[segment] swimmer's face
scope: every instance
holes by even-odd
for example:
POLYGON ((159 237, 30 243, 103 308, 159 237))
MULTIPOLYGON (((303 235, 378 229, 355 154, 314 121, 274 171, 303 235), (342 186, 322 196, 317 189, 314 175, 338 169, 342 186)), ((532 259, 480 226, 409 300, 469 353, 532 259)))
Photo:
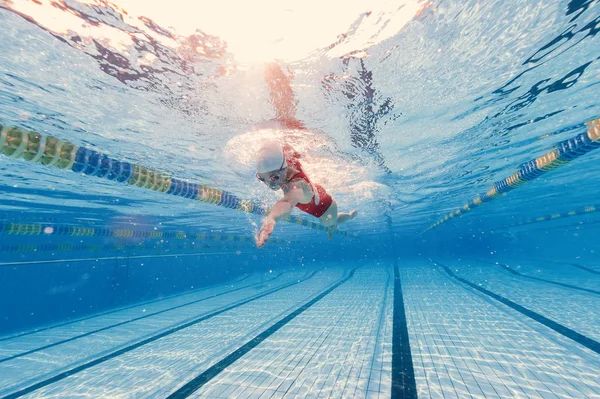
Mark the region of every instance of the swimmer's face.
POLYGON ((278 170, 262 173, 257 173, 256 175, 259 180, 266 184, 270 188, 275 191, 280 189, 283 184, 285 183, 285 179, 287 171, 287 164, 284 159, 284 161, 281 166, 278 170))

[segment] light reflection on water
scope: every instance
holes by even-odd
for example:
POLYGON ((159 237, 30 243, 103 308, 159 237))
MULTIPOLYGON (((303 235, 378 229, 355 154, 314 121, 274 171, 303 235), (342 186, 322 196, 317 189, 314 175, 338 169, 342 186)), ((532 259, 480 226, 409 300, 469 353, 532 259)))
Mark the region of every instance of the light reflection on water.
MULTIPOLYGON (((438 249, 446 253, 468 244, 467 251, 499 258, 524 276, 512 274, 499 264, 451 259, 446 262, 458 276, 506 297, 592 339, 599 340, 598 297, 563 285, 598 291, 596 242, 597 214, 520 229, 502 228, 532 217, 555 214, 597 203, 597 165, 600 153, 593 152, 461 218, 436 235, 422 236, 416 248, 412 239, 428 225, 515 171, 522 163, 543 154, 560 141, 582 132, 584 122, 598 116, 599 1, 523 2, 481 1, 405 2, 403 9, 384 5, 357 13, 331 39, 320 37, 316 51, 283 65, 291 84, 294 114, 307 129, 275 129, 267 123, 280 115, 265 80, 263 64, 241 64, 235 49, 219 33, 202 26, 170 27, 152 18, 135 18, 125 3, 3 1, 0 16, 3 50, 0 59, 0 122, 29 128, 196 182, 212 185, 269 205, 277 197, 254 180, 253 155, 261 140, 284 136, 303 154, 307 173, 331 192, 343 208, 358 208, 360 216, 346 228, 379 244, 395 239, 404 252, 438 249), (513 260, 506 255, 513 247, 530 254, 513 260), (578 244, 572 253, 555 244, 578 244), (487 238, 495 234, 501 245, 487 238), (564 261, 549 268, 548 261, 564 261), (575 261, 584 268, 568 268, 575 261), (543 278, 563 286, 529 278, 543 278)), ((522 389, 533 380, 531 369, 565 383, 562 398, 577 392, 578 382, 597 391, 597 359, 586 350, 455 282, 440 267, 418 264, 401 272, 420 396, 440 398, 451 385, 459 397, 483 397, 484 387, 462 378, 467 370, 493 385, 498 397, 528 397, 537 395, 522 389)), ((87 226, 172 226, 251 235, 256 232, 258 218, 219 208, 136 191, 107 181, 35 167, 4 157, 0 159, 1 221, 12 221, 15 215, 33 223, 40 220, 87 226)), ((235 346, 341 277, 336 268, 325 271, 320 282, 300 283, 307 273, 295 272, 284 278, 302 285, 303 290, 279 293, 273 302, 218 318, 231 323, 225 335, 222 325, 198 326, 134 360, 135 367, 118 363, 99 378, 117 385, 123 373, 177 379, 170 365, 181 357, 196 365, 235 346), (189 355, 195 343, 203 354, 189 355), (189 347, 172 351, 173 343, 189 347)), ((392 299, 382 284, 392 274, 389 267, 367 282, 380 285, 376 293, 365 283, 329 304, 336 318, 346 310, 351 320, 334 319, 333 331, 350 340, 344 350, 320 353, 300 348, 295 355, 315 356, 306 373, 317 374, 325 367, 343 370, 360 348, 380 344, 381 366, 389 374, 392 299), (334 324, 339 321, 366 328, 347 330, 334 324)), ((27 358, 54 372, 131 341, 133 334, 147 335, 173 326, 173 318, 139 319, 137 326, 113 337, 107 330, 88 338, 82 350, 65 353, 57 347, 27 358)), ((52 280, 42 292, 53 298, 82 295, 101 280, 114 289, 125 280, 119 265, 102 265, 70 278, 52 280)), ((280 235, 302 255, 292 259, 311 265, 320 255, 341 256, 346 253, 332 246, 320 252, 308 244, 323 238, 306 229, 294 225, 280 235)), ((300 39, 317 36, 316 20, 304 21, 300 39)), ((247 291, 256 294, 274 287, 261 278, 247 291)), ((299 392, 310 392, 318 381, 298 381, 299 392)), ((198 314, 181 309, 176 321, 183 322, 198 314)), ((4 346, 4 355, 34 348, 4 346)), ((275 375, 261 366, 248 369, 267 377, 275 375)), ((345 249, 363 249, 365 241, 351 241, 345 249)), ((275 339, 271 343, 285 349, 293 340, 275 339)), ((46 345, 71 335, 41 338, 46 345)), ((299 327, 310 330, 315 320, 299 321, 299 327)), ((255 255, 245 258, 245 265, 263 262, 255 255)), ((144 305, 142 315, 164 310, 144 305)), ((265 57, 248 45, 248 56, 265 57)), ((31 368, 18 377, 37 378, 31 368)), ((284 269, 294 267, 286 260, 276 264, 284 269)), ((328 387, 338 394, 340 388, 334 380, 328 387)), ((218 306, 234 297, 219 297, 218 306)), ((91 327, 90 320, 75 327, 91 327)), ((112 323, 130 320, 119 316, 112 323)))
MULTIPOLYGON (((559 5, 519 3, 517 12, 502 2, 483 5, 443 3, 418 8, 419 14, 391 39, 380 30, 376 40, 366 45, 361 38, 374 21, 393 20, 392 11, 383 9, 359 17, 344 39, 318 54, 289 66, 293 73, 292 83, 298 105, 297 117, 306 124, 315 140, 300 137, 298 145, 311 146, 311 152, 320 153, 313 143, 327 143, 327 151, 307 163, 307 168, 330 187, 339 203, 351 208, 363 202, 362 214, 376 220, 386 213, 407 233, 426 225, 474 193, 487 190, 489 184, 558 141, 572 136, 579 124, 598 113, 592 94, 597 70, 595 4, 569 4, 568 10, 559 5), (339 59, 340 54, 353 54, 355 49, 367 52, 339 59), (343 175, 332 163, 348 165, 343 175), (486 17, 489 13, 496 15, 493 24, 486 17)), ((164 28, 148 18, 137 19, 116 6, 67 2, 51 4, 20 1, 9 3, 1 15, 10 38, 4 60, 3 117, 5 121, 51 132, 75 142, 95 146, 121 158, 172 171, 180 176, 218 185, 241 196, 260 197, 266 194, 246 182, 247 162, 230 164, 231 154, 226 145, 243 139, 255 126, 273 118, 260 67, 239 66, 226 44, 212 32, 177 33, 177 28, 164 28), (25 48, 41 57, 17 58, 18 48, 25 48), (40 34, 45 30, 60 40, 57 48, 50 47, 54 40, 40 34), (33 19, 41 30, 8 10, 33 19), (44 70, 54 71, 50 81, 44 70), (74 68, 86 73, 73 75, 74 68)), ((550 184, 539 182, 528 198, 551 189, 564 180, 558 171, 550 184)), ((162 206, 160 199, 143 205, 146 209, 162 206)), ((589 197, 582 193, 572 203, 583 203, 589 197)), ((516 210, 522 201, 515 199, 508 206, 516 210)), ((36 181, 36 176, 26 171, 27 180, 36 181)), ((410 15, 411 5, 406 4, 403 15, 410 15)), ((176 216, 185 221, 185 213, 176 216)))

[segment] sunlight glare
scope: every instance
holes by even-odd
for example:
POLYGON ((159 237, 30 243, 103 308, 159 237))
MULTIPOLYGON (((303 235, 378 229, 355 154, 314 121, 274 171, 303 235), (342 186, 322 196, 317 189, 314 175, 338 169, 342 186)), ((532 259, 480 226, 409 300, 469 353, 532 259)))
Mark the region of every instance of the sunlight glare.
MULTIPOLYGON (((118 5, 126 9, 130 16, 136 15, 149 17, 161 26, 172 27, 179 35, 191 35, 198 29, 207 34, 218 36, 227 43, 229 52, 233 54, 237 62, 248 65, 276 60, 295 61, 306 57, 314 50, 324 48, 335 42, 340 35, 346 33, 351 25, 366 13, 375 11, 378 16, 391 10, 395 13, 403 15, 402 25, 415 15, 417 0, 407 0, 408 7, 399 7, 398 3, 384 0, 375 0, 371 2, 334 0, 330 1, 306 0, 299 2, 268 0, 245 1, 235 0, 207 3, 197 3, 184 0, 172 0, 168 2, 161 2, 142 0, 118 0, 118 5)), ((401 28, 396 24, 388 29, 396 29, 395 33, 401 28)), ((361 40, 366 44, 373 45, 367 40, 361 40)), ((373 33, 372 29, 366 33, 373 33)))
MULTIPOLYGON (((145 27, 139 17, 145 17, 181 37, 188 37, 200 31, 208 35, 216 36, 227 43, 227 50, 239 64, 248 66, 276 60, 291 62, 306 58, 316 50, 325 49, 336 43, 335 47, 328 52, 329 57, 343 57, 349 54, 362 57, 368 56, 366 49, 396 34, 427 4, 420 0, 404 0, 400 2, 387 0, 374 0, 370 2, 334 0, 324 2, 320 0, 306 0, 299 2, 268 0, 243 1, 235 0, 207 3, 190 2, 186 0, 155 1, 141 0, 118 0, 107 3, 103 0, 81 0, 72 3, 70 7, 114 7, 121 13, 125 23, 142 31, 163 44, 176 48, 181 44, 145 27), (354 30, 349 38, 344 36, 354 24, 354 30)), ((41 24, 57 34, 66 35, 74 32, 83 37, 104 41, 125 55, 132 43, 129 33, 105 24, 81 23, 81 19, 74 12, 65 12, 49 0, 12 0, 9 8, 32 17, 41 24)), ((139 63, 150 64, 152 59, 141 59, 139 63)))

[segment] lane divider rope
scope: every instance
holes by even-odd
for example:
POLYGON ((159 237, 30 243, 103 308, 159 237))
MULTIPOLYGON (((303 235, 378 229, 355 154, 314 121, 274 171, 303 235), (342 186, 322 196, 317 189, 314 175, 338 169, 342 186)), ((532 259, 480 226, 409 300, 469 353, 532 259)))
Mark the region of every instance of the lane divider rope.
MULTIPOLYGON (((50 252, 54 254, 60 253, 79 252, 106 252, 141 251, 158 250, 162 251, 179 250, 186 250, 195 251, 193 255, 210 255, 212 252, 203 251, 198 253, 197 250, 210 249, 228 249, 220 247, 213 247, 208 244, 200 243, 180 244, 148 243, 143 242, 136 244, 106 244, 102 245, 94 244, 48 244, 36 245, 32 244, 12 245, 0 244, 0 253, 45 253, 50 252)), ((44 259, 34 260, 26 263, 45 263, 44 259)), ((141 256, 123 256, 123 257, 132 259, 141 256)), ((232 254, 235 252, 231 251, 229 252, 223 252, 223 254, 232 254)), ((0 263, 1 267, 6 263, 0 263)), ((95 257, 99 260, 104 259, 95 257)), ((64 261, 72 261, 68 259, 64 261)), ((8 264, 14 264, 9 262, 8 264)))
MULTIPOLYGON (((175 178, 170 175, 150 168, 124 161, 114 159, 105 154, 86 148, 77 146, 65 140, 61 140, 52 136, 45 136, 38 133, 17 127, 8 127, 0 124, 0 153, 7 157, 59 168, 90 176, 94 176, 116 182, 167 194, 200 201, 227 208, 259 215, 264 215, 268 213, 268 209, 252 200, 242 199, 229 192, 202 184, 192 183, 175 178)), ((285 221, 325 232, 327 228, 316 222, 297 216, 290 216, 285 221)), ((337 231, 333 234, 347 236, 345 231, 337 231)))
MULTIPOLYGON (((115 228, 78 226, 50 223, 10 223, 0 222, 0 235, 35 236, 63 236, 105 238, 105 243, 62 243, 20 244, 0 243, 0 253, 88 252, 138 251, 143 250, 182 250, 214 249, 221 246, 227 248, 231 243, 234 248, 239 248, 241 243, 254 243, 254 237, 249 235, 211 234, 196 231, 141 229, 115 228), (183 241, 183 243, 169 242, 169 240, 183 241), (116 240, 116 242, 106 242, 106 240, 116 240)), ((284 239, 275 238, 271 240, 276 243, 285 243, 284 239)), ((27 263, 42 263, 41 259, 27 263)), ((200 255, 206 252, 196 253, 200 255)))
POLYGON ((218 234, 219 233, 208 234, 204 232, 176 230, 157 230, 153 228, 147 229, 114 228, 83 226, 79 226, 51 223, 30 223, 10 222, 8 223, 0 221, 0 234, 12 235, 47 236, 101 237, 130 239, 134 238, 145 239, 164 239, 222 241, 250 242, 255 239, 250 235, 218 234))
POLYGON ((585 123, 589 128, 585 133, 581 133, 570 139, 561 142, 557 144, 554 150, 535 159, 529 161, 524 164, 514 173, 505 179, 495 182, 493 187, 485 193, 477 196, 462 207, 448 214, 438 221, 430 226, 424 233, 438 227, 443 224, 456 217, 461 216, 467 212, 502 195, 558 167, 595 149, 600 147, 600 118, 585 123))
POLYGON ((583 207, 571 210, 567 212, 555 213, 538 217, 525 219, 513 224, 504 225, 499 228, 494 230, 506 229, 513 227, 521 226, 543 222, 551 221, 561 219, 578 216, 585 215, 596 212, 600 212, 600 204, 596 205, 590 205, 583 207))
MULTIPOLYGON (((131 259, 142 259, 165 258, 196 257, 200 256, 203 257, 211 256, 230 255, 230 252, 219 252, 199 253, 195 252, 193 253, 160 254, 144 255, 119 256, 84 258, 74 258, 32 261, 26 261, 4 262, 0 263, 0 266, 9 266, 13 267, 15 266, 38 265, 44 264, 67 263, 90 262, 95 262, 109 260, 113 260, 117 261, 122 260, 127 261, 131 259)), ((249 254, 249 252, 241 252, 238 254, 249 254)))

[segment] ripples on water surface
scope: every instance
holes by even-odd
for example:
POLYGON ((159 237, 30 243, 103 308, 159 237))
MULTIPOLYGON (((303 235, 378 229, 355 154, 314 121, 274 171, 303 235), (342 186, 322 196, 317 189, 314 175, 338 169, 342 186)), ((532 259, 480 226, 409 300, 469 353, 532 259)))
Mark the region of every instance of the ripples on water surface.
MULTIPOLYGON (((582 123, 600 115, 598 100, 600 6, 598 1, 466 1, 406 2, 403 7, 379 6, 356 14, 338 38, 321 38, 322 46, 286 62, 297 100, 297 117, 313 131, 297 133, 292 140, 306 155, 306 167, 315 180, 329 188, 343 209, 359 208, 361 218, 343 228, 355 233, 372 234, 391 220, 397 234, 411 237, 515 171, 523 163, 548 151, 553 145, 582 131, 582 123)), ((197 25, 196 33, 179 33, 177 27, 162 26, 157 11, 149 7, 150 16, 127 11, 127 3, 5 0, 1 4, 0 108, 2 121, 48 134, 190 180, 226 189, 242 197, 271 203, 276 197, 253 180, 251 155, 257 139, 252 126, 276 117, 263 78, 263 63, 241 63, 218 33, 197 25)), ((157 219, 166 224, 250 233, 256 229, 251 218, 228 210, 174 198, 2 158, 2 211, 44 218, 59 212, 62 222, 157 219)), ((592 153, 570 165, 513 192, 447 228, 464 232, 498 228, 510 218, 518 219, 593 204, 596 198, 593 182, 599 153, 592 153)), ((298 228, 292 234, 311 234, 310 230, 298 228)))
POLYGON ((282 222, 263 250, 253 248, 259 216, 0 155, 0 397, 38 396, 159 397, 201 379, 198 373, 220 373, 211 389, 267 389, 295 367, 286 384, 300 388, 290 394, 353 397, 382 390, 380 398, 416 390, 420 397, 598 397, 598 308, 598 166, 600 150, 592 151, 434 230, 425 230, 561 142, 586 131, 583 123, 600 117, 600 0, 533 1, 418 0, 370 1, 369 9, 357 2, 304 1, 293 6, 265 0, 263 9, 247 1, 191 6, 189 1, 152 2, 139 0, 0 0, 0 124, 29 129, 188 181, 226 190, 241 198, 271 205, 278 197, 254 178, 254 155, 262 139, 282 136, 303 154, 307 173, 331 192, 342 210, 358 209, 359 217, 341 227, 342 234, 329 243, 324 232, 282 222), (276 58, 295 98, 284 106, 285 84, 271 94, 264 75, 276 58), (295 129, 276 130, 270 120, 296 113, 295 129), (341 378, 352 371, 355 387, 341 378), (242 385, 228 377, 239 375, 242 385))

